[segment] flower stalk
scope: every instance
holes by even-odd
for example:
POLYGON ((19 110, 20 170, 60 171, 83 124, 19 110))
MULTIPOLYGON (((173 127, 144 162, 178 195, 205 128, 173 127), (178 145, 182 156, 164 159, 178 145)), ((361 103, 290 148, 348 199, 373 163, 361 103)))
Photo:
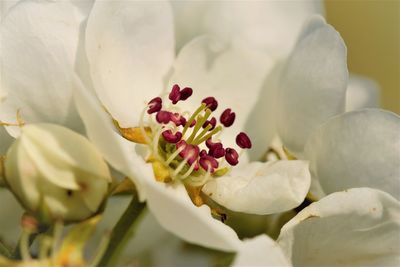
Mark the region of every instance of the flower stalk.
POLYGON ((99 264, 99 266, 109 267, 116 266, 119 256, 122 252, 128 240, 129 240, 134 236, 136 227, 137 225, 138 219, 145 208, 145 203, 139 202, 137 193, 134 193, 131 201, 129 205, 115 226, 111 234, 111 238, 109 242, 108 246, 99 264))

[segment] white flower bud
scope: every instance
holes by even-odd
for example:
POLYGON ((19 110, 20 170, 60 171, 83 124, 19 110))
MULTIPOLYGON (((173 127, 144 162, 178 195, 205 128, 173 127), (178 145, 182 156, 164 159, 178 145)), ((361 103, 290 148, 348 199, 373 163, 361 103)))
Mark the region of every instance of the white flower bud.
POLYGON ((22 127, 20 136, 8 150, 5 162, 5 179, 11 190, 26 209, 36 214, 45 222, 50 220, 59 219, 66 221, 78 221, 89 217, 98 211, 107 194, 111 176, 107 165, 98 151, 86 138, 66 128, 57 125, 47 124, 32 124, 22 127))

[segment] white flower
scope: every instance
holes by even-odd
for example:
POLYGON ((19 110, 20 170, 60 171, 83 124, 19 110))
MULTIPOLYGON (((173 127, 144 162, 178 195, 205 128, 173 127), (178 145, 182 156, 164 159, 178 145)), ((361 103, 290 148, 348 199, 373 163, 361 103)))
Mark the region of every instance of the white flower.
POLYGON ((366 188, 357 188, 334 193, 312 204, 303 210, 282 228, 278 241, 287 256, 291 259, 293 266, 307 266, 311 267, 328 266, 332 267, 347 266, 352 267, 377 266, 388 267, 397 266, 400 260, 400 254, 398 248, 400 240, 400 203, 387 193, 377 190, 366 188))
MULTIPOLYGON (((148 140, 142 136, 147 145, 135 144, 122 139, 111 127, 110 117, 92 97, 78 80, 76 98, 78 108, 86 127, 89 138, 96 144, 110 163, 116 168, 134 180, 142 199, 146 199, 149 208, 164 227, 185 240, 208 247, 224 250, 236 250, 240 243, 234 231, 220 222, 212 218, 210 209, 206 204, 198 207, 193 204, 183 184, 179 180, 189 176, 187 186, 202 185, 212 178, 211 171, 198 171, 206 174, 191 176, 192 169, 180 169, 185 162, 180 159, 177 166, 173 167, 164 155, 172 156, 166 147, 159 153, 161 128, 146 112, 148 102, 165 90, 163 82, 172 65, 173 69, 168 85, 178 83, 185 86, 192 86, 195 90, 190 100, 183 102, 184 110, 192 112, 199 107, 203 98, 215 95, 222 105, 226 105, 238 113, 235 124, 221 136, 225 146, 231 147, 234 143, 234 136, 241 131, 257 97, 264 76, 273 63, 266 54, 250 50, 238 45, 229 45, 209 37, 199 37, 183 48, 173 64, 174 53, 172 19, 168 3, 118 2, 95 2, 89 17, 86 30, 86 54, 88 59, 93 86, 100 100, 121 128, 121 132, 142 133, 145 127, 152 127, 152 133, 148 140), (157 159, 156 163, 162 163, 161 169, 166 171, 165 183, 157 182, 147 156, 148 151, 157 159), (231 136, 224 134, 232 131, 231 136)), ((276 164, 260 163, 248 163, 243 156, 238 167, 227 176, 210 180, 221 181, 235 186, 217 192, 215 196, 237 198, 235 203, 228 201, 224 204, 234 210, 253 213, 267 214, 290 209, 300 204, 304 198, 309 186, 308 163, 299 161, 283 161, 276 164), (222 191, 228 192, 226 196, 222 196, 222 191)), ((164 99, 163 107, 170 111, 180 106, 173 106, 164 99)))
POLYGON ((66 128, 60 126, 48 124, 32 124, 22 127, 20 136, 9 149, 4 163, 5 171, 5 179, 7 184, 25 208, 41 217, 46 223, 50 220, 61 219, 67 221, 78 221, 89 217, 98 211, 106 196, 111 179, 108 167, 95 147, 82 136, 66 128), (45 139, 46 144, 42 145, 45 139))

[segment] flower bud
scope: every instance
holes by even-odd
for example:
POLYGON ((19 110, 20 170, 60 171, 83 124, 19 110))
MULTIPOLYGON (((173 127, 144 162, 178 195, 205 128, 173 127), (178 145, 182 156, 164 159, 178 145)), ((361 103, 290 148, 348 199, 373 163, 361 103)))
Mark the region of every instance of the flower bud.
POLYGON ((11 190, 26 209, 39 217, 42 222, 46 223, 54 220, 79 221, 89 217, 98 211, 106 196, 111 179, 110 173, 107 165, 98 151, 86 138, 66 128, 57 125, 47 124, 31 124, 22 127, 20 136, 8 150, 5 161, 5 179, 11 190))

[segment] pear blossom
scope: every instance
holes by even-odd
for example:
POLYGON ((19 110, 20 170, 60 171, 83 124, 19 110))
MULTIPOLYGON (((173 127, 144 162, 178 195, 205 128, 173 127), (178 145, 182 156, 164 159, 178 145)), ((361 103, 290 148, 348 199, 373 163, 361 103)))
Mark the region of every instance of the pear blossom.
MULTIPOLYGON (((150 209, 161 224, 168 230, 190 242, 217 249, 235 251, 239 245, 239 240, 233 230, 211 216, 217 216, 223 220, 223 215, 207 206, 201 196, 201 188, 211 181, 227 178, 240 189, 237 204, 228 205, 230 209, 249 213, 268 214, 293 208, 301 203, 309 187, 308 163, 301 161, 283 161, 278 164, 251 164, 234 149, 236 139, 257 97, 257 92, 265 74, 273 63, 267 56, 235 45, 231 47, 218 40, 208 37, 201 37, 186 45, 173 63, 174 50, 170 7, 165 3, 117 2, 95 2, 89 17, 86 30, 86 52, 94 90, 109 114, 105 112, 80 81, 76 80, 76 95, 77 106, 90 139, 97 145, 111 164, 131 178, 137 186, 141 199, 146 200, 150 209), (199 73, 199 78, 190 73, 185 77, 181 72, 191 58, 199 73), (207 64, 212 64, 212 71, 198 88, 189 85, 197 83, 207 69, 207 64), (207 62, 208 53, 219 53, 223 58, 216 57, 215 62, 207 62), (213 114, 215 107, 210 100, 213 96, 223 116, 213 114), (172 66, 172 73, 166 88, 163 81, 172 66), (140 21, 143 27, 121 27, 125 25, 134 25, 140 21), (247 94, 242 87, 254 90, 254 94, 247 94), (251 75, 245 83, 243 74, 251 75), (227 90, 234 90, 235 95, 229 94, 227 90), (230 171, 230 165, 239 164, 230 171), (234 173, 235 169, 247 174, 234 173), (258 64, 256 58, 265 59, 258 64), (229 76, 230 80, 218 80, 229 76), (226 148, 223 157, 221 147, 226 148), (273 193, 266 197, 265 192, 273 193), (253 194, 250 200, 245 199, 253 194), (184 83, 181 77, 187 79, 184 83)), ((249 143, 240 134, 239 147, 249 143)))
POLYGON ((31 124, 23 127, 20 136, 8 150, 4 163, 6 183, 24 207, 38 216, 46 223, 54 220, 75 221, 87 218, 98 211, 106 196, 111 178, 107 165, 96 148, 80 135, 66 128, 50 124, 31 124), (43 146, 42 140, 46 140, 46 146, 43 146))
MULTIPOLYGON (((151 163, 151 149, 146 139, 167 141, 171 144, 181 141, 183 133, 175 129, 186 125, 174 114, 183 115, 187 121, 203 103, 215 114, 228 109, 222 121, 229 127, 209 142, 207 157, 202 153, 206 181, 201 181, 202 190, 212 199, 233 210, 261 214, 268 214, 291 209, 301 203, 309 187, 308 164, 304 161, 282 161, 274 163, 249 162, 249 158, 258 160, 265 154, 275 134, 279 135, 286 149, 300 159, 310 159, 313 185, 329 193, 348 186, 346 184, 329 188, 330 173, 324 172, 332 152, 323 160, 325 146, 319 146, 321 138, 336 138, 339 131, 322 131, 317 135, 317 129, 340 117, 338 124, 350 114, 341 115, 345 110, 348 81, 345 46, 339 34, 321 18, 314 18, 306 25, 295 44, 296 31, 286 31, 277 26, 278 34, 290 36, 283 52, 278 51, 280 38, 260 38, 265 28, 249 31, 254 25, 248 12, 241 12, 240 2, 226 10, 234 10, 236 20, 210 27, 200 33, 217 33, 217 36, 200 36, 193 39, 181 49, 175 58, 172 17, 169 3, 117 2, 96 2, 91 10, 86 28, 82 22, 88 14, 87 7, 79 8, 69 2, 45 4, 27 1, 12 8, 1 27, 5 38, 6 71, 4 88, 22 88, 17 90, 9 90, 5 105, 1 106, 0 119, 9 122, 14 120, 17 109, 23 107, 22 116, 27 122, 50 121, 74 127, 76 116, 71 120, 68 109, 74 109, 70 102, 73 88, 76 104, 89 136, 112 166, 134 180, 138 192, 163 227, 189 242, 228 251, 239 251, 242 246, 234 231, 213 217, 224 217, 207 205, 196 206, 193 202, 193 191, 187 190, 180 178, 184 167, 196 169, 196 164, 182 165, 183 169, 165 167, 166 157, 151 163), (244 131, 254 146, 246 153, 238 153, 235 148, 223 156, 228 166, 237 164, 221 177, 210 179, 214 173, 221 173, 215 163, 222 153, 220 142, 223 148, 237 147, 236 136, 244 131), (32 33, 44 46, 35 43, 27 61, 15 60, 26 47, 17 46, 16 40, 28 38, 32 33), (171 177, 159 183, 155 180, 154 163, 162 165, 155 170, 167 170, 171 177), (29 63, 49 59, 51 64, 44 64, 43 73, 29 63), (38 90, 40 98, 25 98, 28 90, 38 90), (70 74, 74 64, 79 65, 78 78, 70 74), (57 104, 51 108, 42 102, 54 98, 57 104), (25 16, 42 23, 32 24, 19 18, 25 16), (54 71, 57 86, 53 89, 54 80, 47 76, 54 71), (155 137, 153 129, 162 131, 162 137, 155 137), (24 31, 12 31, 14 25, 19 25, 24 31), (180 85, 179 91, 169 91, 176 84, 180 85), (186 88, 194 89, 189 100, 186 88), (135 143, 125 139, 132 133, 135 143), (214 98, 220 109, 214 110, 214 98), (48 12, 55 16, 39 16, 48 12), (66 37, 70 42, 61 42, 66 37), (93 96, 94 91, 100 102, 93 96), (327 132, 335 134, 323 136, 327 132), (264 51, 277 51, 272 54, 264 51)), ((374 144, 385 142, 382 153, 394 156, 397 150, 385 144, 397 144, 395 135, 397 116, 376 110, 356 113, 368 117, 365 122, 380 118, 385 134, 391 140, 375 139, 374 144)), ((350 186, 363 185, 367 179, 370 186, 379 188, 382 176, 393 184, 393 176, 387 175, 395 163, 391 160, 382 166, 377 154, 368 157, 365 163, 380 167, 371 176, 359 171, 350 186)), ((221 117, 215 116, 202 125, 194 123, 193 127, 216 127, 221 117)), ((349 174, 344 163, 336 160, 334 168, 337 174, 349 174)), ((211 17, 218 18, 228 4, 220 2, 211 17)), ((189 25, 190 18, 175 12, 182 25, 189 25)), ((354 153, 371 140, 372 134, 363 142, 358 142, 354 153)), ((297 27, 301 27, 304 17, 292 23, 297 27)), ((358 163, 360 158, 349 157, 351 163, 358 163)), ((8 131, 16 136, 15 127, 8 127, 8 131)), ((335 176, 334 181, 342 181, 347 179, 335 176)), ((352 136, 353 131, 349 130, 343 135, 352 136)), ((343 150, 342 156, 354 155, 343 150)), ((188 154, 193 155, 193 149, 188 149, 188 154)), ((255 1, 252 8, 260 6, 255 1)), ((370 123, 360 123, 361 128, 370 123)))

